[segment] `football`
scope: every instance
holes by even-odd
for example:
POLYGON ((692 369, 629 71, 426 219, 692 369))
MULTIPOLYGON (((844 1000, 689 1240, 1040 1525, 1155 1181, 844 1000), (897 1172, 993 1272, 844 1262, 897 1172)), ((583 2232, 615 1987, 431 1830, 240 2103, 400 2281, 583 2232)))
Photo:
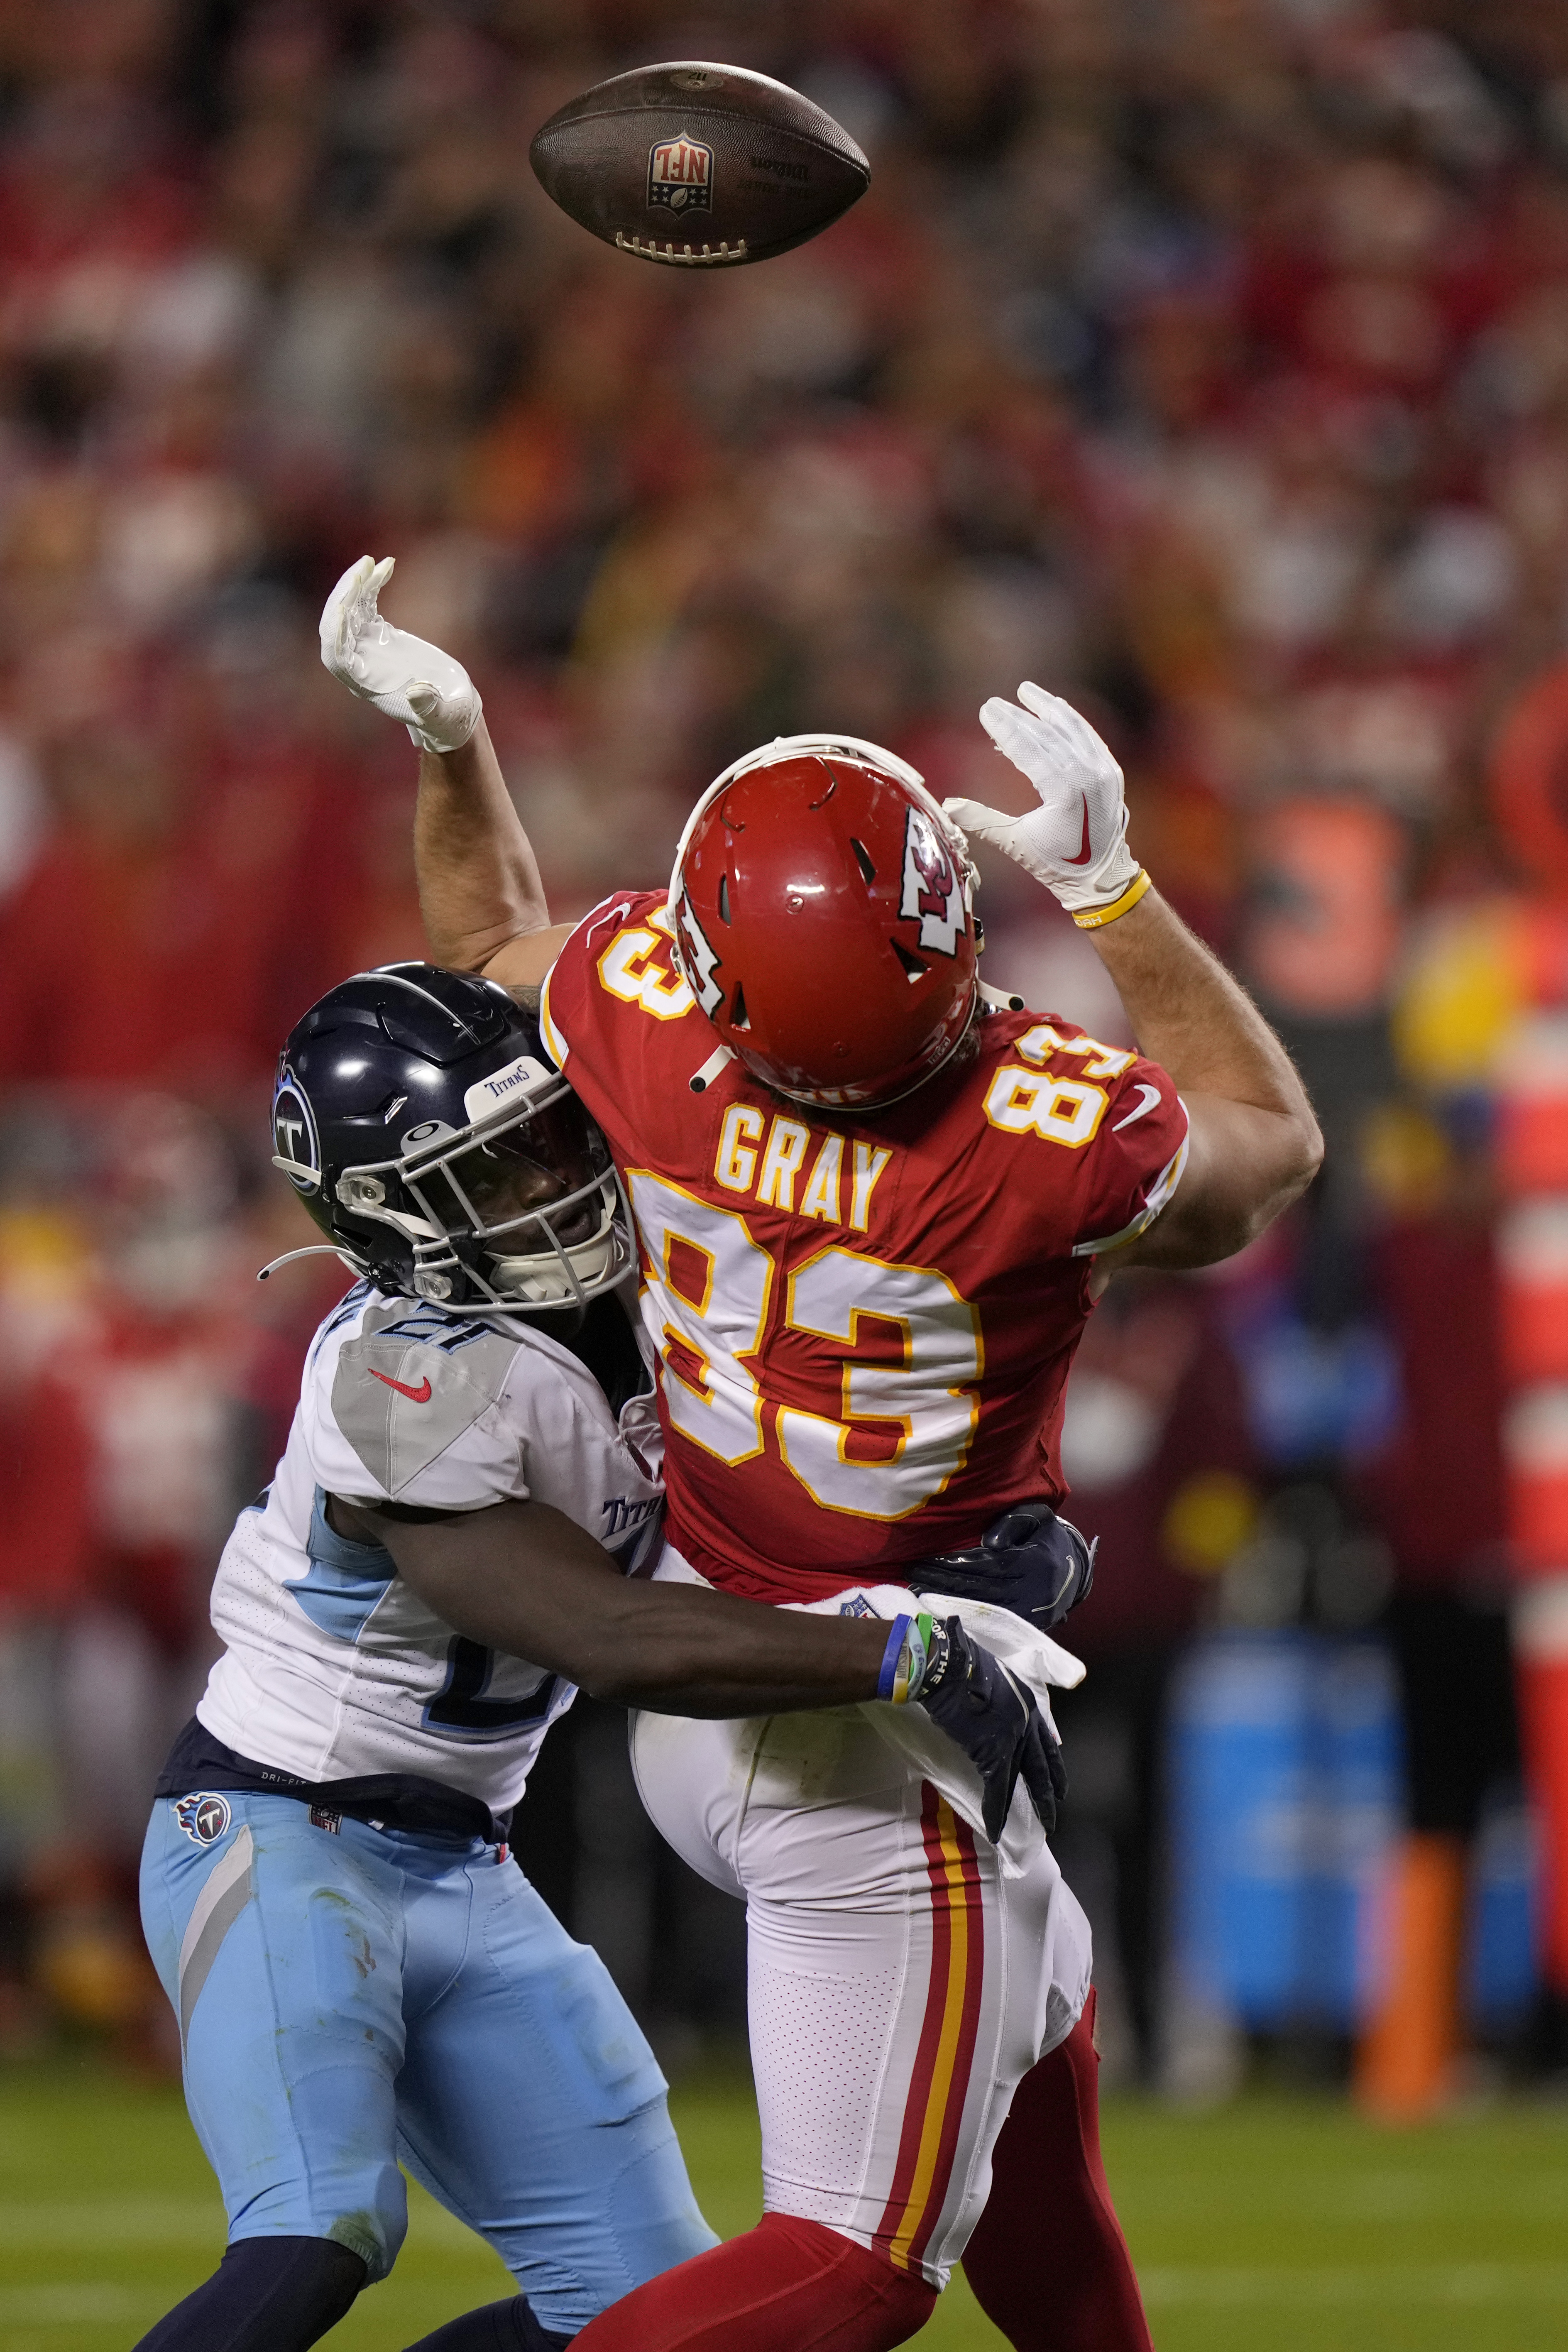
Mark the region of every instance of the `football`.
POLYGON ((797 92, 762 74, 720 63, 678 62, 647 66, 604 81, 562 107, 537 131, 529 149, 531 167, 546 192, 567 214, 603 240, 640 259, 687 268, 734 266, 766 259, 803 244, 838 219, 865 191, 871 176, 865 153, 831 116, 797 92))

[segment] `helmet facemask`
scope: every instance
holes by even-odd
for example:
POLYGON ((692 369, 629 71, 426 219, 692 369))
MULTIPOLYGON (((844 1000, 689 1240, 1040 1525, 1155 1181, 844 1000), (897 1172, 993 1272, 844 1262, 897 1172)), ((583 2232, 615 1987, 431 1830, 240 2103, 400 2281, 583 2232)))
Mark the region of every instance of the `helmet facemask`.
POLYGON ((336 1180, 336 1201, 353 1220, 391 1226, 412 1255, 412 1269, 397 1285, 460 1313, 582 1307, 627 1273, 634 1257, 619 1184, 602 1136, 564 1079, 532 1061, 519 1084, 510 1072, 505 1107, 457 1130, 437 1120, 422 1121, 403 1133, 396 1158, 347 1167, 336 1180))

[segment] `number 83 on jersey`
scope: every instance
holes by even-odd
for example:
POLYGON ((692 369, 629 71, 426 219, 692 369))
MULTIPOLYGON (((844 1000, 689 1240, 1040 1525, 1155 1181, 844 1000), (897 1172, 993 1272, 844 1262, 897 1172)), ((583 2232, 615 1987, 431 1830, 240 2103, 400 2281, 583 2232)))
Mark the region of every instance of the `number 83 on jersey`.
POLYGON ((824 1373, 840 1387, 840 1412, 829 1415, 767 1398, 752 1365, 763 1353, 782 1271, 742 1218, 647 1170, 631 1170, 627 1182, 648 1263, 644 1305, 663 1358, 667 1410, 675 1431, 729 1465, 742 1465, 764 1453, 766 1419, 772 1417, 780 1455, 816 1502, 826 1509, 888 1522, 911 1515, 939 1493, 964 1464, 979 1412, 973 1387, 984 1368, 979 1318, 945 1276, 930 1267, 894 1264, 837 1245, 826 1246, 784 1276, 781 1328, 819 1343, 824 1373), (892 1326, 903 1344, 877 1361, 842 1354, 862 1345, 862 1320, 892 1326))

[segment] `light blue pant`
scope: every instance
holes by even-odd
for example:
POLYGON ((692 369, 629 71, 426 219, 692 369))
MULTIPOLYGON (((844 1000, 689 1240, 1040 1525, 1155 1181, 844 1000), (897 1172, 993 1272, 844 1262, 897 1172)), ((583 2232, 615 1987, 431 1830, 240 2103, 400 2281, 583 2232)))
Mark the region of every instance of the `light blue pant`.
MULTIPOLYGON (((485 1845, 378 1831, 345 1818, 338 1833, 312 1824, 309 1807, 292 1799, 229 1792, 227 1826, 206 1844, 180 1825, 174 1799, 155 1801, 142 1856, 142 1905, 146 1941, 181 2023, 188 2111, 223 2190, 231 2241, 270 2235, 317 2236, 350 2245, 377 2280, 389 2271, 406 2231, 405 2192, 397 2160, 498 2251, 546 2329, 570 2335, 637 2284, 717 2242, 698 2211, 666 2108, 666 2085, 646 2042, 596 1955, 571 1939, 516 1866, 485 1845)), ((204 1832, 223 1822, 221 1806, 198 1818, 204 1832)))

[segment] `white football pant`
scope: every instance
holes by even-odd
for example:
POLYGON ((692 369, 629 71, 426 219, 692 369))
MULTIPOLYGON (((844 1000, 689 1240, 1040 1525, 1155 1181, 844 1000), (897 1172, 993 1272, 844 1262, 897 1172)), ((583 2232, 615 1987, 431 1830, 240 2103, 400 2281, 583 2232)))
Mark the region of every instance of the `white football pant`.
POLYGON ((1005 1876, 995 1853, 854 1706, 823 1712, 736 1721, 699 1721, 646 1713, 633 1717, 632 1760, 646 1808, 667 1841, 699 1874, 748 1905, 750 2042, 761 2113, 765 2209, 825 2224, 941 2289, 979 2217, 989 2191, 991 2155, 1019 2079, 1071 2032, 1089 1991, 1089 1924, 1043 1840, 1022 1875, 1005 1876))

